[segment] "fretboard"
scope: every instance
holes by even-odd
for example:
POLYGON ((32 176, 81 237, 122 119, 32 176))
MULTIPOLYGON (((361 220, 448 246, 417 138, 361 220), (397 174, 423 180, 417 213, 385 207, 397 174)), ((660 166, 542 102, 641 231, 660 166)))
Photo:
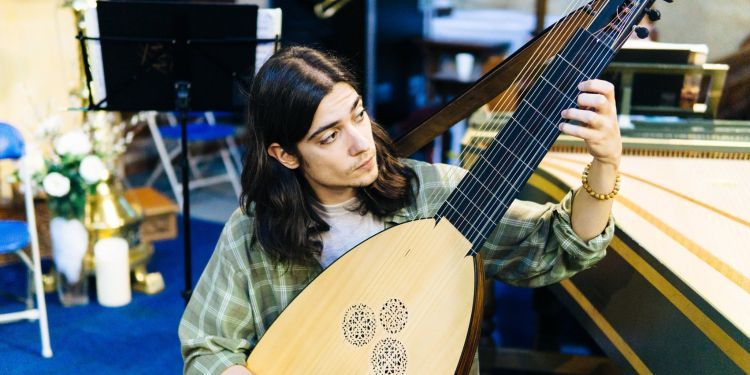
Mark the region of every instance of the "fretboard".
POLYGON ((560 114, 563 109, 576 107, 577 86, 580 82, 599 76, 611 59, 614 53, 608 45, 597 39, 587 31, 582 29, 575 33, 566 46, 549 63, 506 124, 489 145, 479 156, 475 166, 471 169, 437 212, 436 219, 447 218, 473 245, 471 253, 476 253, 503 216, 514 199, 559 135, 558 125, 562 120, 560 114))

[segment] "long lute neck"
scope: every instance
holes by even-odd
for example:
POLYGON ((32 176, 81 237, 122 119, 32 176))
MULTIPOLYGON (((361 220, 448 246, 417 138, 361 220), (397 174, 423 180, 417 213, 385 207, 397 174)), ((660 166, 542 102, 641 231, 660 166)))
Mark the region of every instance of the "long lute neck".
POLYGON ((476 253, 508 209, 522 187, 536 168, 559 134, 558 124, 562 121, 560 114, 563 109, 576 107, 577 85, 584 80, 598 77, 613 57, 614 51, 587 31, 582 29, 577 31, 560 53, 552 59, 512 116, 490 144, 480 155, 475 165, 439 209, 435 218, 447 218, 473 245, 471 254, 476 253))

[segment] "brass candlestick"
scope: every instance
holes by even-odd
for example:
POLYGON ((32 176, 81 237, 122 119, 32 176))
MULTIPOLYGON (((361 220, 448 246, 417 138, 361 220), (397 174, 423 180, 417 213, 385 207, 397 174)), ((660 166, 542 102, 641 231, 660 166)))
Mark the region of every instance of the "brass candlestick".
POLYGON ((154 253, 153 245, 149 242, 141 242, 139 229, 143 215, 126 200, 119 184, 110 177, 98 183, 95 188, 95 193, 88 196, 86 202, 84 224, 90 233, 89 250, 84 259, 84 270, 91 275, 95 269, 93 255, 93 246, 100 239, 111 237, 119 237, 124 239, 128 242, 130 249, 129 253, 130 267, 134 274, 134 280, 133 289, 147 294, 155 294, 164 289, 164 283, 161 274, 157 272, 147 273, 146 266, 154 253))

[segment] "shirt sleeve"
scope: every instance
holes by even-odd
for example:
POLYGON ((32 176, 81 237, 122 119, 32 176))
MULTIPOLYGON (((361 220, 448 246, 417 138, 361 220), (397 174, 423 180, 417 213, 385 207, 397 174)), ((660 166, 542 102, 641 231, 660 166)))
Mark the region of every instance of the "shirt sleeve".
POLYGON ((251 346, 248 339, 255 336, 252 311, 248 296, 251 291, 245 274, 239 271, 233 266, 228 249, 231 243, 238 243, 229 239, 228 225, 219 239, 215 250, 195 288, 181 320, 178 331, 181 344, 181 350, 184 362, 184 374, 219 374, 232 365, 244 365, 251 346))
POLYGON ((567 278, 582 270, 589 268, 605 256, 606 250, 614 235, 614 220, 611 215, 603 232, 589 241, 582 240, 572 229, 571 212, 574 191, 569 191, 558 204, 548 203, 544 205, 516 199, 480 251, 484 262, 486 276, 496 278, 513 285, 527 287, 537 287, 551 284, 567 278))

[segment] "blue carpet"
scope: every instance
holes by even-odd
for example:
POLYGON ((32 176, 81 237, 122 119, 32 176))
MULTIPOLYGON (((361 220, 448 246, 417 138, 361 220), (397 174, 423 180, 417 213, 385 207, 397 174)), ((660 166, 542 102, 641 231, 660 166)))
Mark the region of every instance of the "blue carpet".
MULTIPOLYGON (((55 294, 47 294, 47 301, 53 357, 47 360, 41 357, 38 323, 24 321, 0 325, 0 374, 82 374, 101 373, 134 374, 181 374, 182 366, 177 329, 184 307, 181 293, 184 287, 182 237, 173 240, 156 242, 154 255, 149 265, 149 271, 157 271, 162 273, 167 288, 159 294, 150 296, 134 292, 132 302, 126 306, 118 308, 101 307, 93 297, 89 305, 69 308, 61 306, 55 294)), ((205 266, 220 234, 223 225, 206 221, 192 220, 193 285, 205 266)), ((22 267, 15 266, 0 267, 0 290, 23 290, 24 286, 12 285, 25 278, 22 267)), ((0 300, 0 313, 24 308, 23 306, 7 299, 0 300)), ((181 217, 177 224, 181 226, 181 217)))

